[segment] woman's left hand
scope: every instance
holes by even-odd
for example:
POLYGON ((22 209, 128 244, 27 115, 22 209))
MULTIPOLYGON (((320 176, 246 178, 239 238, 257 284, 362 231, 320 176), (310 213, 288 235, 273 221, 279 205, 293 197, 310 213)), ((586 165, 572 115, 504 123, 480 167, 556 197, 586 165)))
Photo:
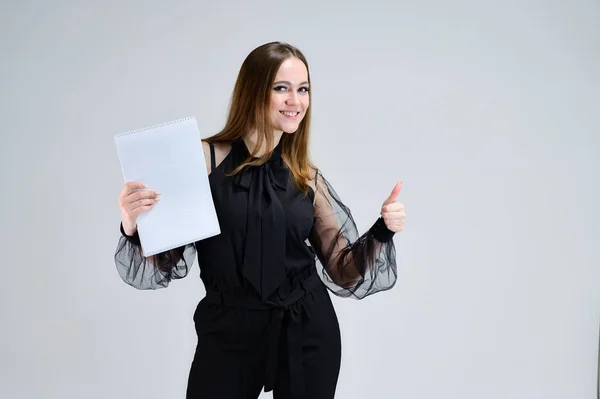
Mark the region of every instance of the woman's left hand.
POLYGON ((404 229, 406 217, 404 205, 396 201, 402 189, 402 181, 398 182, 389 197, 384 202, 381 209, 381 215, 388 229, 396 233, 401 231, 404 229))

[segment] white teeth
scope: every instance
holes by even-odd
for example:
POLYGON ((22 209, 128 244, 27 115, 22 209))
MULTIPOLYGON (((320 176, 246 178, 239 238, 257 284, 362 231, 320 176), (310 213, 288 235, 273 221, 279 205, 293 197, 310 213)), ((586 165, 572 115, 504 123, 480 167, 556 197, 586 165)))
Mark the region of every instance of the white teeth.
POLYGON ((300 113, 298 112, 291 112, 279 111, 283 114, 287 116, 293 117, 298 115, 300 113))

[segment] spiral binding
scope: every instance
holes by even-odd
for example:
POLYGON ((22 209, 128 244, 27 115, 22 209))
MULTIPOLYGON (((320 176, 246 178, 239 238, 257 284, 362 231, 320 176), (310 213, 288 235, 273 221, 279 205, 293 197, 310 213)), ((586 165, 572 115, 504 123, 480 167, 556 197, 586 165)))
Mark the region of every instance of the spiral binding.
POLYGON ((115 134, 115 138, 117 138, 141 132, 158 128, 190 120, 195 120, 195 116, 189 116, 191 117, 186 117, 178 119, 157 124, 129 131, 119 133, 115 134))

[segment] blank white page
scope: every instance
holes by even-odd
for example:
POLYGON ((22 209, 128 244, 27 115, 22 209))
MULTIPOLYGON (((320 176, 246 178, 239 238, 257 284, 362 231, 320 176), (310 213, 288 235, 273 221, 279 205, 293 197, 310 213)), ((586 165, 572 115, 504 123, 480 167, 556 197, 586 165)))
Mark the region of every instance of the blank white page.
POLYGON ((122 171, 125 181, 138 181, 161 193, 161 199, 150 211, 142 213, 138 219, 138 231, 144 255, 149 256, 220 234, 220 229, 209 183, 199 130, 195 117, 186 118, 115 135, 115 142, 122 171))

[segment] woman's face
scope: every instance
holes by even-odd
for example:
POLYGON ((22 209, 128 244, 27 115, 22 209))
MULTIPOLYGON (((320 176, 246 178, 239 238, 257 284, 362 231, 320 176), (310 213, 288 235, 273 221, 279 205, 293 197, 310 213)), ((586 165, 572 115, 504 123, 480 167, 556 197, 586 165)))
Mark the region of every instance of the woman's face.
POLYGON ((309 95, 308 72, 304 63, 299 59, 294 57, 284 61, 280 67, 273 83, 271 96, 270 107, 271 121, 275 130, 287 133, 294 133, 298 128, 300 123, 304 117, 309 106, 309 95))

